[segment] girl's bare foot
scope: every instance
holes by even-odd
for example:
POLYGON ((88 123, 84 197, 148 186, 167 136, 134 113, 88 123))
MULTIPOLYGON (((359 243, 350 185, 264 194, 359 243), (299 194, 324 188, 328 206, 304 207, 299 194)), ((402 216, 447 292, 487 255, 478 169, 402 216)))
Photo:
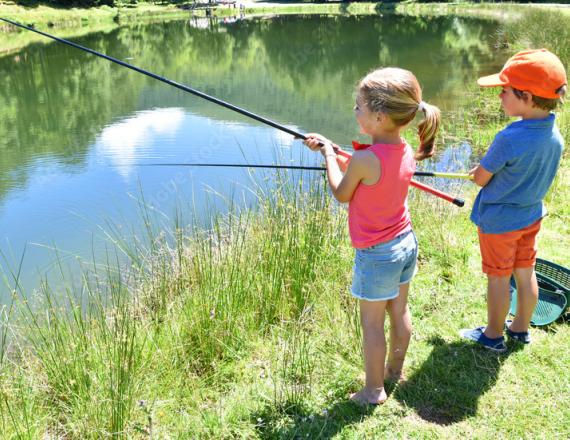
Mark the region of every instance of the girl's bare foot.
POLYGON ((377 388, 370 390, 364 388, 357 392, 350 395, 350 400, 358 404, 362 405, 366 405, 370 404, 374 405, 383 404, 387 400, 387 396, 383 387, 381 388, 377 388))
POLYGON ((402 371, 402 369, 397 369, 393 368, 386 364, 385 369, 385 381, 400 383, 405 381, 405 377, 402 371))

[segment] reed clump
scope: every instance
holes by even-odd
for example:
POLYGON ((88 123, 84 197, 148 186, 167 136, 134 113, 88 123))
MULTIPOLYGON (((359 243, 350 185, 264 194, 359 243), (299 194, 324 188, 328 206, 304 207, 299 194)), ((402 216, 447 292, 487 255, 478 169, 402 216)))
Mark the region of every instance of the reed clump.
MULTIPOLYGON (((325 275, 319 269, 328 263, 330 268, 339 263, 333 252, 344 243, 344 214, 333 206, 321 179, 293 188, 277 181, 280 191, 262 194, 256 211, 231 212, 224 216, 218 215, 208 230, 199 230, 193 226, 188 227, 185 234, 177 223, 170 233, 153 236, 154 228, 145 216, 149 246, 128 248, 126 239, 117 246, 130 257, 132 268, 128 270, 118 262, 114 265, 109 262, 104 273, 86 271, 81 285, 54 291, 47 285, 43 285, 32 307, 26 299, 18 302, 19 318, 4 316, 4 329, 22 326, 24 339, 11 341, 20 352, 17 357, 34 359, 30 367, 41 379, 40 396, 49 410, 45 414, 53 432, 83 438, 98 437, 91 429, 96 425, 101 433, 114 434, 126 433, 147 368, 152 364, 151 353, 164 351, 170 358, 164 362, 176 366, 185 377, 206 378, 217 373, 218 365, 239 359, 251 343, 284 323, 294 328, 296 322, 305 321, 317 294, 313 285, 325 275)), ((4 404, 8 414, 15 411, 14 400, 6 398, 4 404)), ((292 364, 298 364, 294 348, 287 348, 292 364)), ((8 355, 3 342, 2 359, 8 355)))

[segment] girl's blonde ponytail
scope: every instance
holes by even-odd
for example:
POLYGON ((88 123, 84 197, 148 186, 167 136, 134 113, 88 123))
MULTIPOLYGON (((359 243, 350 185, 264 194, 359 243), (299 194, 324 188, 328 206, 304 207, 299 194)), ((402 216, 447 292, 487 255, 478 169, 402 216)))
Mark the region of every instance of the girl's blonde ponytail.
POLYGON ((413 120, 418 111, 422 111, 426 117, 418 125, 418 132, 420 139, 420 145, 415 155, 416 161, 431 157, 434 153, 435 137, 440 125, 441 119, 440 110, 435 106, 422 102, 422 91, 416 77, 409 71, 398 68, 389 67, 376 70, 370 73, 359 82, 358 92, 368 107, 373 112, 380 112, 386 114, 398 126, 405 126, 413 120))
POLYGON ((415 160, 422 160, 433 156, 435 149, 434 147, 436 134, 439 129, 441 121, 441 114, 439 109, 435 106, 426 103, 422 101, 419 105, 420 109, 424 112, 425 118, 418 125, 418 133, 420 140, 420 144, 415 155, 415 160))

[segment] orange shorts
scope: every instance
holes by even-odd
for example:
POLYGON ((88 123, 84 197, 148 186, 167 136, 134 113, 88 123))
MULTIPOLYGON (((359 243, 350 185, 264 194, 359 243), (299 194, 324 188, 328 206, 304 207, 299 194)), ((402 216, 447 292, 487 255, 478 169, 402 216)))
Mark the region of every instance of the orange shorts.
POLYGON ((526 268, 535 266, 537 249, 536 242, 536 238, 541 226, 541 219, 526 228, 501 234, 487 234, 478 229, 480 249, 482 258, 482 269, 485 274, 502 277, 511 275, 514 268, 526 268))

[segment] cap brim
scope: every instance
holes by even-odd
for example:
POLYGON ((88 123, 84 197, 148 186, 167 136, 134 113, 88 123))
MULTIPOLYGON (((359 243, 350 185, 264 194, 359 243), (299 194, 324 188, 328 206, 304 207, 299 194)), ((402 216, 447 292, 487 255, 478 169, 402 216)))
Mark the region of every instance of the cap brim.
POLYGON ((508 82, 506 81, 501 80, 500 75, 499 73, 491 75, 482 77, 477 80, 478 85, 482 87, 493 87, 504 86, 508 84, 508 82))

